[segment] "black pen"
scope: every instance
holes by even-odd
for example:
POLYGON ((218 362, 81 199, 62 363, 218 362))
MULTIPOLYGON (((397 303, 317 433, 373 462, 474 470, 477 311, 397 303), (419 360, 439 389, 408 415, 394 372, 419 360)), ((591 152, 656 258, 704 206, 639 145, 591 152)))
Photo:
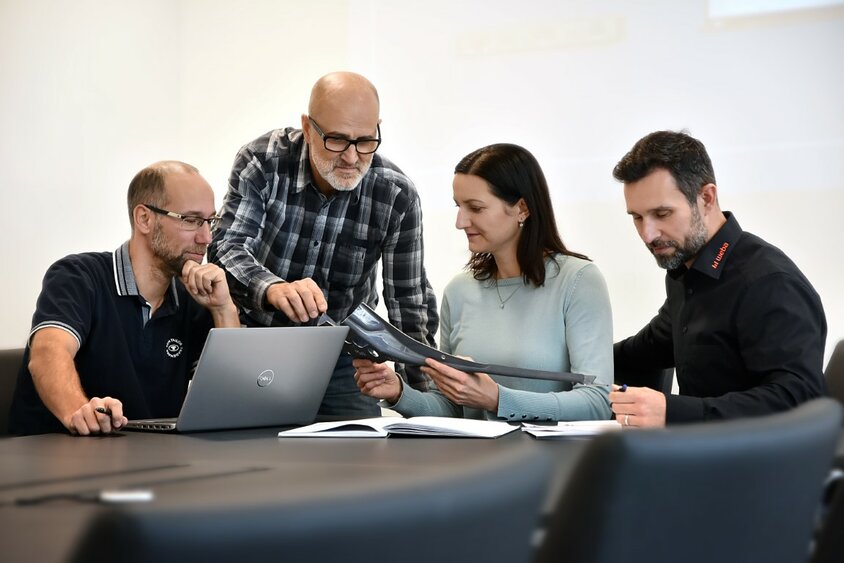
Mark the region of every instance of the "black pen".
POLYGON ((98 413, 105 414, 103 415, 111 416, 112 414, 111 410, 105 407, 96 407, 95 410, 98 413))

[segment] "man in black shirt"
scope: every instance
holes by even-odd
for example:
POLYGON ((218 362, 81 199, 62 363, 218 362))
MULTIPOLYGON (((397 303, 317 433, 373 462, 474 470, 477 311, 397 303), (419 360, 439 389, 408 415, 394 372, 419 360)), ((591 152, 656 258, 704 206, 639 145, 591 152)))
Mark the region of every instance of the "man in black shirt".
POLYGON ((651 427, 674 423, 752 416, 782 411, 827 393, 822 371, 823 355, 827 329, 821 300, 809 281, 783 252, 758 237, 742 230, 733 214, 720 210, 713 168, 703 143, 686 134, 659 130, 639 140, 614 168, 614 177, 623 183, 627 209, 639 234, 662 268, 666 268, 666 300, 656 316, 637 334, 615 344, 616 382, 627 384, 609 395, 617 419, 625 426, 651 427), (666 395, 656 389, 659 369, 675 367, 680 395, 666 395))

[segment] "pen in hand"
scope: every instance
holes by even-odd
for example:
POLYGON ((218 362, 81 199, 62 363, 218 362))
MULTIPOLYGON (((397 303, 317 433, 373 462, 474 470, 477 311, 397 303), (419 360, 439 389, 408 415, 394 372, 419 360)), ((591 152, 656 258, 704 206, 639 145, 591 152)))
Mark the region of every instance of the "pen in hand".
POLYGON ((627 388, 628 388, 627 384, 622 384, 617 390, 617 391, 622 392, 626 392, 627 388))
POLYGON ((109 421, 113 430, 120 429, 123 425, 126 417, 122 417, 119 419, 113 419, 114 415, 111 408, 101 406, 94 409, 97 414, 101 414, 109 417, 109 421))

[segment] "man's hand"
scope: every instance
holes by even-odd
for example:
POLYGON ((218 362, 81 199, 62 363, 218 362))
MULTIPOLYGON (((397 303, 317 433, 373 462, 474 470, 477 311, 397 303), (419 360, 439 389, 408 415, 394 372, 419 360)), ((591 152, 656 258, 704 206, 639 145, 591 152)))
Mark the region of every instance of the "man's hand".
POLYGON ((266 300, 269 305, 281 311, 294 321, 307 322, 311 319, 315 319, 322 313, 327 312, 327 302, 319 286, 310 278, 289 282, 282 282, 271 285, 266 294, 266 300))
POLYGON ((200 264, 192 260, 187 260, 184 264, 180 278, 185 287, 197 303, 210 310, 224 308, 233 303, 230 296, 224 270, 214 264, 200 264))
POLYGON ((398 375, 384 363, 377 363, 364 359, 354 359, 352 363, 356 370, 354 377, 359 389, 364 395, 385 400, 391 404, 395 404, 400 399, 402 391, 402 384, 398 375))
POLYGON ((623 391, 617 387, 610 392, 609 396, 616 419, 622 426, 641 427, 665 427, 666 415, 666 398, 663 393, 646 387, 628 387, 623 391))
POLYGON ((122 428, 128 422, 127 418, 123 415, 122 404, 119 400, 108 397, 102 398, 94 397, 70 415, 69 419, 62 421, 71 434, 86 436, 92 434, 109 434, 122 428))
POLYGON ((209 310, 217 327, 235 327, 240 326, 237 309, 230 295, 224 270, 214 264, 200 264, 192 260, 188 260, 184 263, 180 279, 191 296, 196 302, 209 310))
POLYGON ((83 390, 74 360, 78 347, 78 342, 70 332, 56 327, 47 327, 39 330, 33 335, 30 344, 30 356, 29 367, 36 390, 45 405, 70 433, 76 435, 107 434, 122 428, 127 421, 120 401, 109 397, 89 399, 83 390), (96 412, 99 407, 103 412, 96 412))
POLYGON ((441 392, 450 400, 456 404, 485 410, 494 413, 498 412, 499 394, 498 384, 485 373, 467 373, 448 366, 430 358, 426 358, 426 365, 420 369, 433 380, 441 392))

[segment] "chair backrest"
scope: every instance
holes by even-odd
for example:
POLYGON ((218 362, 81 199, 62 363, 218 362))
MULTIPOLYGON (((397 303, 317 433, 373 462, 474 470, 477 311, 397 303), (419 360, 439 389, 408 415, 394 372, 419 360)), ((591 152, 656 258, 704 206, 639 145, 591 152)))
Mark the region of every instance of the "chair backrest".
POLYGON ((812 555, 811 563, 841 563, 844 559, 844 478, 840 478, 832 484, 832 492, 828 502, 827 510, 818 533, 815 538, 815 548, 812 555))
POLYGON ((538 555, 538 561, 574 561, 579 563, 674 562, 694 563, 763 561, 767 563, 807 561, 810 539, 825 479, 831 466, 841 424, 841 406, 830 398, 814 400, 788 412, 763 417, 679 426, 656 430, 633 430, 599 436, 590 444, 575 469, 552 516, 538 555))
POLYGON ((248 561, 252 563, 268 561, 368 561, 388 558, 404 562, 529 561, 532 556, 532 537, 539 523, 542 504, 548 493, 552 464, 549 455, 532 448, 530 457, 507 455, 500 463, 487 459, 484 467, 477 463, 456 475, 451 472, 412 486, 312 502, 274 504, 271 499, 259 506, 184 508, 165 509, 152 506, 99 513, 90 523, 71 560, 82 562, 130 561, 134 563, 199 561, 208 562, 248 561))
POLYGON ((25 349, 20 348, 18 349, 10 349, 0 350, 0 436, 4 436, 8 435, 9 418, 10 407, 25 349))
POLYGON ((666 394, 670 394, 672 393, 674 378, 674 368, 668 368, 660 370, 658 390, 659 390, 666 394))
POLYGON ((828 388, 831 396, 844 404, 844 340, 840 340, 837 344, 826 366, 824 373, 828 388))
POLYGON ((673 387, 675 371, 673 367, 667 368, 624 368, 617 366, 615 371, 614 378, 615 383, 619 384, 626 383, 633 381, 649 380, 654 382, 651 387, 666 394, 671 394, 673 387))

